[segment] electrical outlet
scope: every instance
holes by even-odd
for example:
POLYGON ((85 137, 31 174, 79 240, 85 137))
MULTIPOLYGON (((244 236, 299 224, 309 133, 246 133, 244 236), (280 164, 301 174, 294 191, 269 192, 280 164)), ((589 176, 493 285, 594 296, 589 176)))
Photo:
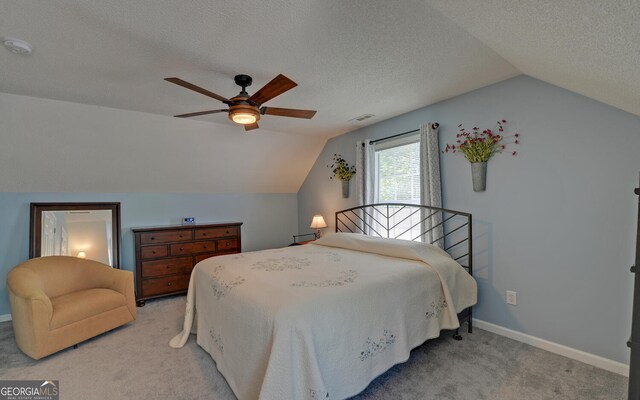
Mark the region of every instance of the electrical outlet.
POLYGON ((506 291, 506 300, 507 304, 513 305, 517 305, 517 293, 514 291, 506 291))

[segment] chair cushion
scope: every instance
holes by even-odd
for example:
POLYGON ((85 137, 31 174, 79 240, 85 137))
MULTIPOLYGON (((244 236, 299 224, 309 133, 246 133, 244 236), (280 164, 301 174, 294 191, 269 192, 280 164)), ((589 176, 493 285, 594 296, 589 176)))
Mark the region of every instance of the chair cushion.
POLYGON ((49 329, 56 329, 85 319, 89 317, 103 313, 122 306, 126 306, 126 297, 120 293, 110 289, 97 288, 82 290, 59 296, 51 299, 53 314, 49 329))

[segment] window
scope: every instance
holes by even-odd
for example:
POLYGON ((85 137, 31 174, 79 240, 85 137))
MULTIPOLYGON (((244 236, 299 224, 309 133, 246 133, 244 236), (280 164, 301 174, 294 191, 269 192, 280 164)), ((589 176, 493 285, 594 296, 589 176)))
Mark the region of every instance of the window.
POLYGON ((374 198, 376 203, 383 202, 394 202, 416 204, 420 204, 420 187, 421 183, 420 174, 420 142, 419 135, 411 135, 411 136, 375 144, 375 179, 374 183, 375 193, 374 198))
MULTIPOLYGON (((375 144, 374 169, 374 199, 376 203, 392 203, 421 204, 420 146, 420 136, 416 134, 386 141, 375 144)), ((421 223, 421 213, 411 215, 408 209, 402 210, 401 206, 388 211, 393 216, 390 222, 389 236, 410 240, 419 236, 422 230, 421 223)))

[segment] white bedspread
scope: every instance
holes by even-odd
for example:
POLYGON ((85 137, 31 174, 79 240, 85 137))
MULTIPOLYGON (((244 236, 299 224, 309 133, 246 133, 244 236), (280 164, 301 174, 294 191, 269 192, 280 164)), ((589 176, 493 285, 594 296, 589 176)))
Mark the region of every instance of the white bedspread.
POLYGON ((308 245, 210 258, 198 264, 191 275, 183 331, 171 340, 171 347, 183 347, 196 324, 197 342, 210 354, 239 400, 258 399, 343 399, 359 393, 376 377, 394 365, 408 359, 410 351, 428 339, 439 336, 440 329, 453 329, 459 326, 456 313, 476 303, 477 289, 474 279, 441 249, 424 243, 375 238, 354 234, 332 234, 308 245))

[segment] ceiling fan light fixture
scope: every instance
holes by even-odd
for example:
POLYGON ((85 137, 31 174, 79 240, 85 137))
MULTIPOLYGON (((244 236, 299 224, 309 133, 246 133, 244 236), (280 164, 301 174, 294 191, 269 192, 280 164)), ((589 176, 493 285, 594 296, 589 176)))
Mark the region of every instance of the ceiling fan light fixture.
POLYGON ((239 124, 251 124, 256 122, 257 121, 256 116, 250 113, 240 112, 238 113, 233 113, 232 118, 233 122, 235 122, 239 124))
POLYGON ((215 99, 229 106, 229 109, 208 110, 176 115, 174 116, 180 118, 187 118, 224 112, 228 112, 228 118, 233 122, 244 126, 245 132, 260 128, 257 123, 263 115, 310 119, 316 114, 316 110, 308 110, 273 107, 262 107, 264 103, 280 95, 297 86, 297 84, 283 75, 279 74, 251 96, 245 90, 252 82, 252 78, 247 75, 238 75, 233 79, 243 89, 238 95, 229 99, 176 77, 165 78, 166 81, 215 99))
POLYGON ((252 124, 256 123, 260 119, 260 115, 259 111, 252 107, 241 107, 237 106, 236 109, 229 110, 229 119, 236 123, 243 125, 252 124))

